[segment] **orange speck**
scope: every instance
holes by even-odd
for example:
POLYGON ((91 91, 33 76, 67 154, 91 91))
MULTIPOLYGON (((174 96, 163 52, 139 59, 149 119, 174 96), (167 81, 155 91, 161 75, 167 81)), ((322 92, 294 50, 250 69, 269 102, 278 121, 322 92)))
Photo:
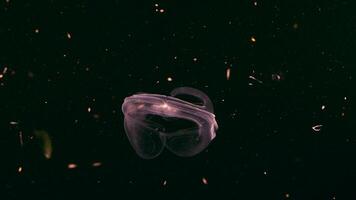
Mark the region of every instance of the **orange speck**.
POLYGON ((73 163, 69 163, 67 167, 69 168, 67 169, 73 169, 77 168, 77 165, 73 163))

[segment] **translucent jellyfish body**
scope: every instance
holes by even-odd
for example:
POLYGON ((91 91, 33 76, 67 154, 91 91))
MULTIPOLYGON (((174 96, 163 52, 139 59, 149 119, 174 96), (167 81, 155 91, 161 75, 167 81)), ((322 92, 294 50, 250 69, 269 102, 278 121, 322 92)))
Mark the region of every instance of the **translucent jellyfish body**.
POLYGON ((127 136, 133 148, 139 156, 145 159, 151 159, 157 157, 162 152, 165 147, 173 153, 179 156, 186 157, 193 156, 204 150, 215 137, 218 126, 213 111, 213 106, 207 95, 197 89, 186 87, 175 88, 171 93, 171 96, 143 93, 130 96, 125 99, 121 109, 124 114, 124 125, 127 136), (183 100, 183 97, 189 97, 195 100, 194 102, 183 100))

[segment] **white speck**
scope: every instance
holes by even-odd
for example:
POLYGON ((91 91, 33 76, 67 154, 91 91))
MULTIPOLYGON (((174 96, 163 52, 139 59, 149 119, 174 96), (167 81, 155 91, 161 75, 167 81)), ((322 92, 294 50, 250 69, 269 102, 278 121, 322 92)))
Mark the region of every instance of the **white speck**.
POLYGON ((278 74, 272 74, 272 76, 271 74, 272 80, 277 81, 279 81, 283 78, 278 74))
POLYGON ((90 112, 91 112, 91 107, 88 107, 87 111, 90 112))
POLYGON ((10 124, 13 125, 17 125, 19 123, 15 121, 11 121, 10 124))
POLYGON ((250 38, 251 42, 255 43, 256 42, 256 38, 253 36, 250 38))
POLYGON ((164 180, 163 182, 163 186, 166 186, 167 184, 167 180, 164 180))
POLYGON ((206 185, 208 184, 208 180, 204 177, 202 178, 202 182, 205 186, 206 185))
POLYGON ((323 110, 327 107, 325 105, 322 105, 321 109, 323 110))
POLYGON ((321 131, 321 127, 324 125, 316 125, 312 127, 313 130, 317 132, 321 131))
POLYGON ((168 81, 170 82, 174 80, 170 77, 168 77, 167 80, 168 81))
POLYGON ((250 75, 249 78, 256 81, 261 84, 264 83, 262 81, 258 79, 253 76, 250 75))

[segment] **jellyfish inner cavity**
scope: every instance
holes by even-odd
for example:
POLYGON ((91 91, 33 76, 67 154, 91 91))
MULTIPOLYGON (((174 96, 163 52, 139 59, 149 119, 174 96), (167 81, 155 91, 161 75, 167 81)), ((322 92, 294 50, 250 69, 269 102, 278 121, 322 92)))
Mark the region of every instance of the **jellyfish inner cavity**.
MULTIPOLYGON (((157 115, 148 114, 146 117, 146 120, 153 124, 156 124, 157 126, 156 130, 158 131, 160 135, 167 137, 174 136, 178 136, 177 132, 179 132, 178 130, 198 129, 198 125, 194 122, 193 121, 181 118, 173 117, 164 117, 157 115)), ((184 134, 181 131, 180 134, 184 134)))

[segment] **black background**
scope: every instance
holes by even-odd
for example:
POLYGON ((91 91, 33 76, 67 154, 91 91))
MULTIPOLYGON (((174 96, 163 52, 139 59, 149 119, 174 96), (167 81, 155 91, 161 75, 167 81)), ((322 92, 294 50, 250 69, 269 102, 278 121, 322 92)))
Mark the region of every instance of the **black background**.
POLYGON ((350 199, 356 184, 356 167, 355 163, 356 137, 351 123, 355 118, 352 107, 354 84, 356 18, 354 2, 350 0, 300 1, 257 1, 257 5, 252 1, 78 1, 28 1, 2 0, 0 4, 0 112, 0 149, 1 153, 0 190, 3 199, 16 199, 32 197, 45 197, 49 199, 59 199, 88 196, 103 199, 133 198, 143 196, 148 199, 155 198, 198 199, 215 197, 225 199, 350 199), (179 158, 166 151, 154 160, 143 160, 135 154, 125 135, 121 107, 124 98, 137 92, 168 94, 173 89, 181 86, 190 86, 204 91, 212 99, 219 128, 216 138, 205 151, 192 158, 179 158), (45 159, 34 134, 34 130, 44 130, 50 135, 53 145, 52 159, 45 159), (24 146, 20 145, 19 132, 23 133, 24 146), (102 162, 101 167, 92 167, 92 162, 102 162), (78 168, 68 169, 68 163, 75 163, 78 168), (227 67, 231 70, 230 81, 226 76, 227 67), (318 133, 312 126, 323 125, 318 133))

